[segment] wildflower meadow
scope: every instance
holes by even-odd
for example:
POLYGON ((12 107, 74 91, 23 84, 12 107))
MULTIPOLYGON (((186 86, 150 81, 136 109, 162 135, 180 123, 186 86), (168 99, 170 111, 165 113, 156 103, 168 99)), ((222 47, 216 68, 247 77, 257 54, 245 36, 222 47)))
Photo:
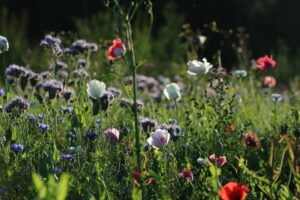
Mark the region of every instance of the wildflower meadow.
MULTIPOLYGON (((0 200, 23 199, 69 200, 82 199, 168 199, 208 199, 235 200, 254 199, 295 200, 300 198, 300 85, 295 81, 282 88, 277 71, 284 67, 278 61, 276 55, 268 52, 255 58, 243 51, 239 54, 242 58, 237 66, 227 70, 222 61, 224 57, 221 51, 216 51, 211 58, 205 58, 204 53, 209 40, 213 40, 210 36, 194 32, 185 24, 183 33, 173 38, 188 46, 183 64, 173 64, 178 67, 156 66, 154 61, 150 59, 146 49, 151 43, 150 33, 153 22, 153 8, 151 0, 138 0, 130 3, 115 0, 107 2, 106 9, 113 13, 117 31, 102 39, 100 35, 92 34, 94 38, 74 36, 57 32, 46 33, 35 46, 36 60, 32 67, 30 63, 20 64, 18 60, 8 63, 5 56, 16 47, 11 45, 10 35, 3 35, 0 31, 0 64, 3 71, 0 92, 0 200), (136 26, 140 17, 150 30, 144 31, 142 38, 136 26)), ((170 43, 169 48, 158 50, 167 53, 175 52, 170 43)))

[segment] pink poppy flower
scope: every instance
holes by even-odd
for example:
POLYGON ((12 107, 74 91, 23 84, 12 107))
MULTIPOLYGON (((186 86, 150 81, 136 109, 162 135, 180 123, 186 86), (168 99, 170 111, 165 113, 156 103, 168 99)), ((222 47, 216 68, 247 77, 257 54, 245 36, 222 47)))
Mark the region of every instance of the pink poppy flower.
POLYGON ((219 166, 221 167, 227 163, 227 159, 226 156, 222 155, 224 156, 220 156, 218 157, 214 154, 213 154, 208 157, 210 158, 208 158, 211 163, 215 163, 219 166))
POLYGON ((270 76, 265 76, 263 82, 265 86, 271 87, 275 87, 276 83, 276 79, 274 77, 270 76))
POLYGON ((262 71, 268 70, 274 68, 276 64, 276 62, 272 57, 272 56, 270 57, 266 55, 263 57, 258 58, 256 64, 257 62, 257 68, 261 70, 262 71))
POLYGON ((191 170, 192 169, 186 168, 184 168, 179 174, 179 176, 187 181, 192 181, 193 179, 193 174, 191 170))

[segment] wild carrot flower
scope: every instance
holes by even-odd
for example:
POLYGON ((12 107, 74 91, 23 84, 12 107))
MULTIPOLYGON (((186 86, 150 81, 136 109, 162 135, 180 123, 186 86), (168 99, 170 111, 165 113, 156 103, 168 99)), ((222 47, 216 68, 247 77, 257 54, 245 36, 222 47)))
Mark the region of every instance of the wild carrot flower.
POLYGON ((272 57, 272 56, 270 57, 266 55, 263 57, 261 57, 257 59, 257 68, 262 71, 266 71, 267 70, 272 69, 276 66, 276 62, 272 57))
POLYGON ((219 196, 221 200, 245 200, 247 195, 248 192, 249 194, 249 189, 244 185, 240 183, 234 182, 230 182, 226 184, 219 190, 219 196))
POLYGON ((151 133, 149 139, 148 137, 147 142, 155 148, 162 148, 167 145, 170 139, 170 135, 167 130, 160 129, 156 130, 157 131, 151 133))
POLYGON ((221 167, 227 163, 227 159, 226 156, 222 155, 224 156, 219 156, 218 158, 215 154, 211 154, 213 155, 210 155, 208 159, 211 163, 215 163, 220 167, 221 167))
POLYGON ((274 77, 270 76, 265 76, 263 82, 265 86, 270 87, 275 87, 276 83, 276 79, 274 77))
POLYGON ((110 60, 114 60, 120 57, 126 53, 126 48, 121 39, 118 38, 113 40, 113 44, 109 47, 108 52, 107 59, 110 60))

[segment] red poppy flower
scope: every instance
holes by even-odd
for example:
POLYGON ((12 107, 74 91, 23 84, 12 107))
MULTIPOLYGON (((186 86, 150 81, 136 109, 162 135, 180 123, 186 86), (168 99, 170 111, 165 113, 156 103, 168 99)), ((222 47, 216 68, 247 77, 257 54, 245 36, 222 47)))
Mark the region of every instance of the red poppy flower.
POLYGON ((260 69, 262 71, 268 70, 274 68, 276 64, 276 62, 277 61, 273 60, 272 56, 270 57, 266 55, 263 57, 261 57, 257 59, 257 65, 258 69, 260 69))
POLYGON ((248 192, 249 194, 249 189, 244 185, 240 183, 234 182, 230 182, 225 185, 219 190, 219 196, 221 200, 245 200, 247 195, 248 192))
POLYGON ((264 77, 264 81, 263 81, 265 86, 271 87, 275 87, 276 83, 276 79, 274 77, 270 76, 266 76, 264 77))
POLYGON ((227 132, 231 132, 235 131, 235 126, 233 125, 228 125, 227 128, 227 132))
POLYGON ((188 181, 192 181, 193 179, 193 174, 191 170, 192 169, 186 168, 185 167, 182 171, 182 172, 179 173, 179 176, 184 179, 188 181))
POLYGON ((118 58, 126 53, 126 48, 121 39, 117 38, 118 39, 113 40, 113 44, 109 47, 108 52, 107 59, 110 60, 114 60, 118 58))

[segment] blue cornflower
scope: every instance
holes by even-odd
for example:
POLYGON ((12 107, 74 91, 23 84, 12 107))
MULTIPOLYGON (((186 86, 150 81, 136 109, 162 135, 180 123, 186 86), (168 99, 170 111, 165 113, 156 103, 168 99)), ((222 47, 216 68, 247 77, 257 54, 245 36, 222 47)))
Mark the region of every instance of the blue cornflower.
POLYGON ((46 124, 40 123, 39 122, 38 126, 41 131, 45 132, 49 130, 50 128, 50 126, 46 124))
POLYGON ((27 118, 28 121, 34 123, 32 122, 36 122, 37 118, 33 115, 28 115, 27 118))
POLYGON ((64 160, 72 160, 76 157, 74 155, 70 154, 61 154, 61 159, 64 160))
POLYGON ((88 132, 85 136, 87 139, 92 140, 96 139, 99 135, 97 132, 91 131, 92 132, 88 132))
POLYGON ((11 146, 11 150, 15 152, 16 153, 22 153, 24 149, 24 146, 21 144, 12 144, 11 146))

